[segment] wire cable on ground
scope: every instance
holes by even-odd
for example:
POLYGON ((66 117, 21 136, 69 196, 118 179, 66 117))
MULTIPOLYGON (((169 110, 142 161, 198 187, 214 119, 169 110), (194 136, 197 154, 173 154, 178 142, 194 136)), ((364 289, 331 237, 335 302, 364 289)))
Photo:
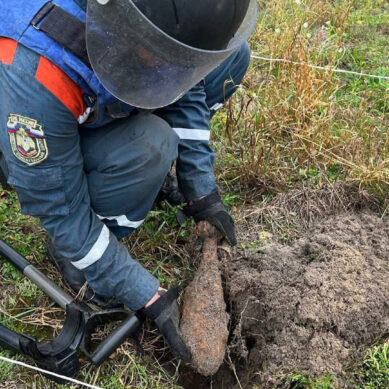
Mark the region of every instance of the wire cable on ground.
POLYGON ((103 388, 89 384, 79 381, 75 379, 57 374, 43 369, 37 368, 39 367, 29 365, 23 362, 15 360, 0 356, 0 360, 1 360, 8 363, 21 366, 32 370, 59 378, 73 383, 79 385, 89 388, 94 389, 103 389, 103 388))
POLYGON ((389 76, 374 75, 369 73, 352 71, 337 68, 328 66, 323 66, 315 65, 304 62, 300 62, 279 58, 274 58, 264 57, 256 55, 251 55, 251 58, 264 61, 271 62, 277 62, 288 63, 300 66, 307 66, 311 68, 328 71, 336 73, 342 73, 356 75, 363 77, 376 78, 376 79, 389 80, 389 76))

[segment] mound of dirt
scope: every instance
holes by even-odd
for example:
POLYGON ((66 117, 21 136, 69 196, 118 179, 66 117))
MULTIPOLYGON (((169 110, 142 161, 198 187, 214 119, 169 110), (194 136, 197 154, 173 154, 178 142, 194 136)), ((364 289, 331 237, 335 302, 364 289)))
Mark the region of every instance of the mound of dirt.
MULTIPOLYGON (((341 386, 348 387, 345 371, 347 364, 363 349, 389 332, 389 218, 381 218, 371 211, 363 211, 358 213, 346 212, 319 222, 301 237, 289 245, 280 243, 273 235, 263 247, 258 237, 261 232, 261 224, 241 227, 240 237, 246 241, 249 248, 239 250, 226 264, 227 288, 231 305, 233 330, 229 353, 236 368, 236 372, 243 387, 250 387, 253 382, 260 383, 265 387, 276 387, 287 372, 305 372, 312 376, 321 376, 331 372, 339 381, 341 386)), ((221 371, 216 379, 224 388, 227 380, 226 371, 221 371)))

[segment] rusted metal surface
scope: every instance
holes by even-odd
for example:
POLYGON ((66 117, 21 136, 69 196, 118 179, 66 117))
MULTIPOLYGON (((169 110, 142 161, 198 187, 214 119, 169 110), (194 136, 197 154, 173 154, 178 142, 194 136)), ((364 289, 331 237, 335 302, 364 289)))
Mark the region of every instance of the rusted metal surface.
POLYGON ((200 373, 205 376, 210 376, 216 373, 223 362, 228 340, 228 330, 229 316, 226 312, 221 276, 217 254, 218 230, 207 222, 200 222, 198 226, 198 232, 203 241, 203 245, 202 256, 199 268, 194 279, 185 291, 181 329, 182 335, 188 346, 192 354, 192 363, 194 368, 200 373))

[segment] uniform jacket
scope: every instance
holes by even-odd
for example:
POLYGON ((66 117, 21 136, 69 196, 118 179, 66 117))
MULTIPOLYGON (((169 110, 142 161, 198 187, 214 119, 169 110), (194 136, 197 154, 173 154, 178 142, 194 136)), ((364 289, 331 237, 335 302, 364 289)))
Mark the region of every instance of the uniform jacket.
MULTIPOLYGON (((191 200, 208 194, 217 190, 213 172, 214 154, 209 144, 210 134, 209 121, 216 108, 233 93, 235 84, 230 82, 224 89, 224 83, 230 76, 237 85, 243 77, 249 63, 249 51, 246 45, 217 69, 202 82, 192 88, 185 96, 175 103, 156 112, 158 116, 164 119, 180 138, 176 168, 180 186, 187 200, 191 200)), ((54 239, 61 239, 65 242, 72 240, 72 245, 63 245, 60 254, 76 263, 83 262, 82 270, 89 273, 88 281, 94 279, 94 290, 110 293, 109 284, 121 285, 122 290, 116 295, 126 302, 122 297, 131 294, 130 286, 127 282, 126 271, 130 258, 128 252, 114 239, 86 202, 79 201, 80 210, 70 213, 60 212, 59 206, 53 203, 59 192, 51 196, 51 208, 55 209, 55 215, 43 211, 48 204, 43 197, 38 202, 32 188, 36 187, 37 178, 31 169, 19 168, 19 174, 13 173, 14 185, 24 185, 23 195, 30 200, 29 205, 37 211, 30 214, 39 216, 54 239), (73 230, 89 229, 78 234, 71 233, 73 230), (22 176, 27 174, 28 169, 29 180, 25 180, 22 176), (109 275, 107 269, 111 270, 109 275)), ((93 120, 89 119, 85 124, 86 115, 75 115, 82 127, 103 128, 105 124, 116 119, 109 115, 109 107, 119 107, 121 112, 131 114, 134 108, 120 102, 105 90, 92 70, 78 58, 44 33, 31 25, 31 21, 48 0, 0 0, 0 37, 10 38, 46 58, 67 74, 84 93, 84 100, 95 113, 93 120)), ((82 21, 86 20, 86 0, 53 0, 54 3, 82 21)), ((137 284, 149 284, 149 290, 156 289, 156 283, 137 268, 136 273, 137 284)), ((136 310, 141 307, 139 302, 126 305, 136 310)), ((88 197, 86 186, 78 197, 88 197)), ((122 217, 112 221, 120 225, 122 217)))

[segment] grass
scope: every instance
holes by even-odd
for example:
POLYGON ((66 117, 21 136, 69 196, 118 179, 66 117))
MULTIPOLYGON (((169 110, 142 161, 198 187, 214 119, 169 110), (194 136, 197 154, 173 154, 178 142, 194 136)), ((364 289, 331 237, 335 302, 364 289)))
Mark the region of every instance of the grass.
POLYGON ((330 373, 326 377, 322 377, 317 379, 313 379, 305 375, 301 374, 296 374, 289 377, 289 378, 285 385, 285 388, 302 389, 310 388, 311 389, 329 389, 333 388, 332 383, 333 381, 330 373))
MULTIPOLYGON (((253 60, 248 76, 237 94, 213 120, 213 143, 218 155, 216 170, 227 203, 233 208, 257 199, 267 202, 277 193, 303 186, 318 188, 329 182, 346 181, 358 192, 366 192, 385 207, 388 199, 389 165, 388 111, 389 81, 333 73, 290 64, 253 60)), ((253 52, 262 56, 284 59, 388 76, 389 8, 386 0, 258 0, 261 10, 258 26, 251 40, 253 52)), ((164 209, 151 212, 144 227, 126 241, 133 255, 167 286, 180 283, 184 286, 193 275, 196 262, 193 223, 181 228, 176 222, 175 211, 165 204, 164 209)), ((132 388, 178 389, 178 366, 170 359, 161 339, 152 327, 147 327, 144 334, 145 359, 140 358, 130 343, 118 350, 115 360, 96 369, 84 361, 80 379, 109 389, 132 388)), ((11 265, 0 263, 0 283, 4 291, 0 306, 0 322, 16 330, 24 331, 42 339, 57 334, 63 316, 33 285, 21 277, 11 265)), ((45 235, 35 219, 21 216, 15 192, 0 192, 0 237, 54 279, 59 279, 57 271, 45 261, 45 235)), ((389 388, 388 344, 372 347, 349 373, 358 389, 389 388)), ((55 388, 46 379, 0 362, 0 388, 55 388)), ((337 386, 332 376, 313 378, 297 372, 286 379, 285 388, 329 389, 337 386)), ((11 356, 8 352, 0 351, 0 355, 11 356)), ((260 240, 252 244, 260 249, 260 240)))
POLYGON ((354 371, 355 389, 364 389, 389 388, 389 342, 387 342, 382 345, 376 346, 367 351, 362 361, 355 366, 354 371))
MULTIPOLYGON (((219 116, 220 121, 227 121, 227 137, 222 126, 218 124, 215 139, 218 145, 220 177, 227 182, 233 181, 240 187, 262 189, 262 193, 284 191, 300 182, 310 181, 319 186, 326 182, 343 179, 369 191, 385 201, 388 194, 388 182, 387 111, 389 82, 316 70, 305 66, 259 61, 254 61, 245 85, 237 96, 219 116)), ((385 27, 389 19, 389 13, 383 1, 356 1, 346 0, 333 3, 329 1, 286 1, 262 2, 263 10, 259 26, 252 40, 253 51, 263 56, 328 66, 332 66, 384 75, 388 74, 386 53, 389 42, 389 36, 385 27)))

